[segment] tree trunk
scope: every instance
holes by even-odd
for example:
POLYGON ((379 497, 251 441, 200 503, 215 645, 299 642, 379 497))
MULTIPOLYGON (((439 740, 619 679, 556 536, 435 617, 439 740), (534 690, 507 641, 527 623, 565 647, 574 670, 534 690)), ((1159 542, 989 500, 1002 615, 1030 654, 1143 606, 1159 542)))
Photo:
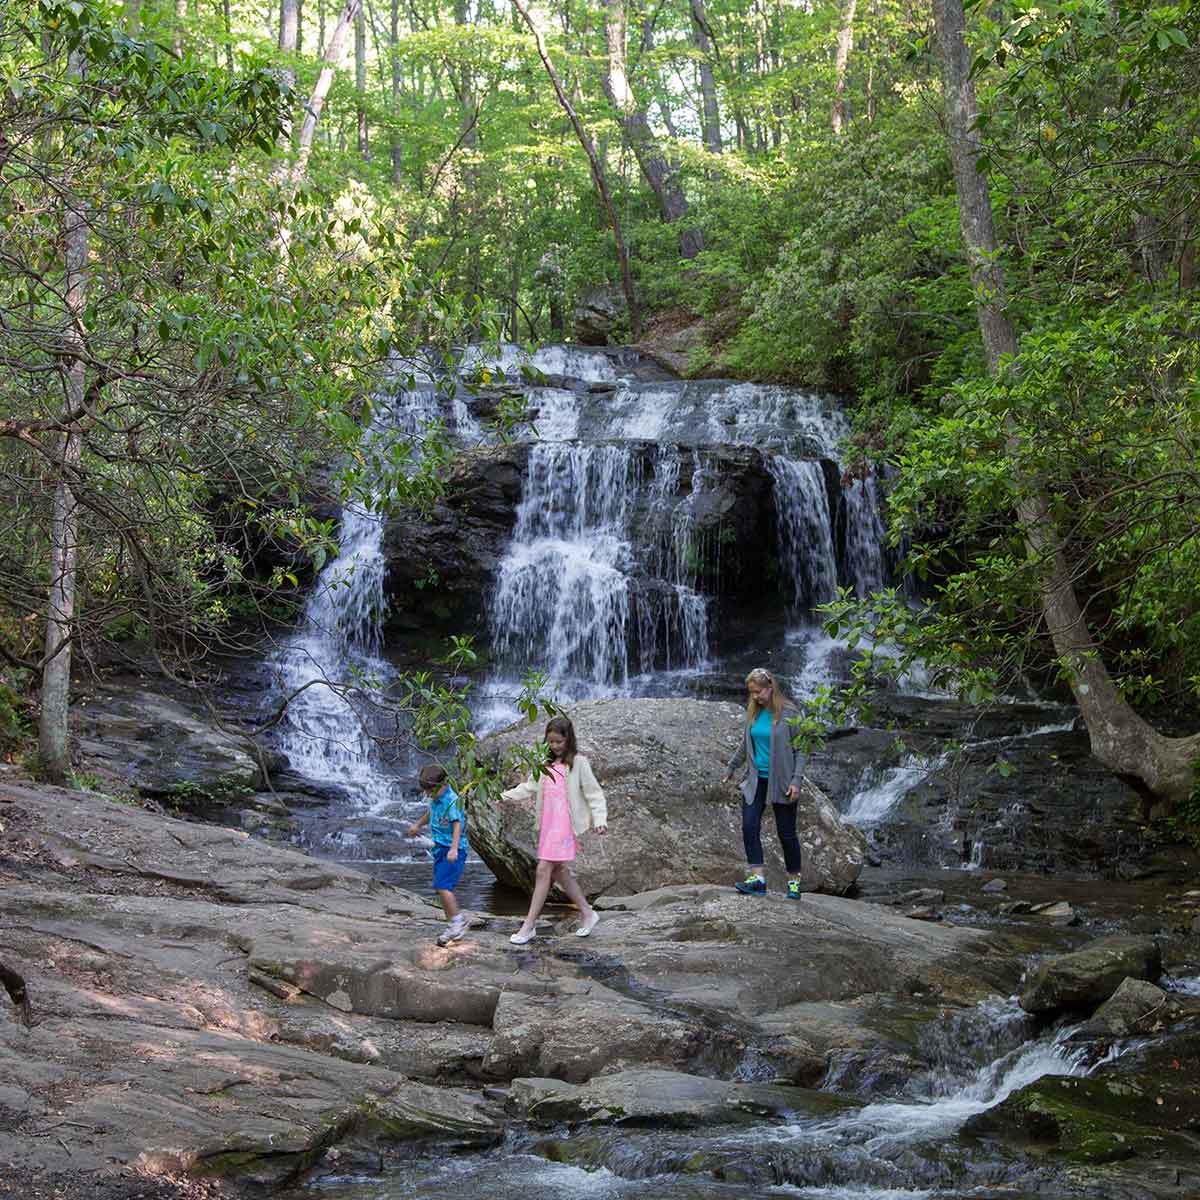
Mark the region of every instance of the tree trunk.
POLYGON ((369 161, 369 146, 366 107, 366 27, 364 6, 360 3, 354 22, 355 89, 356 136, 358 154, 365 161, 369 161))
POLYGON ((390 134, 391 179, 394 186, 399 186, 403 178, 403 157, 402 144, 398 125, 400 114, 401 74, 398 47, 399 43, 399 0, 391 0, 389 38, 392 128, 390 134))
POLYGON ((184 33, 188 19, 187 0, 175 0, 174 7, 174 21, 172 33, 172 43, 174 55, 179 58, 183 57, 184 33))
POLYGON ((719 108, 712 62, 714 44, 708 22, 704 0, 691 0, 690 6, 694 43, 700 56, 698 67, 699 83, 702 101, 702 135, 705 146, 712 153, 720 155, 723 150, 719 108))
MULTIPOLYGON (((606 30, 608 53, 608 70, 604 77, 604 87, 610 102, 616 110, 627 138, 647 182, 657 199, 663 221, 672 224, 687 216, 688 204, 670 165, 658 147, 644 111, 638 107, 628 81, 625 62, 626 19, 625 0, 605 0, 607 13, 606 30)), ((689 227, 680 229, 681 257, 693 260, 704 247, 701 230, 689 227)))
POLYGON ((292 173, 293 179, 298 180, 304 177, 311 151, 314 134, 335 74, 343 59, 350 30, 361 9, 361 0, 346 0, 323 57, 323 64, 307 105, 298 140, 298 154, 292 173))
MULTIPOLYGON (((465 163, 462 176, 465 195, 466 245, 466 282, 468 293, 480 297, 484 292, 481 257, 480 184, 480 172, 475 152, 478 145, 477 125, 480 114, 474 90, 475 83, 470 66, 464 62, 457 84, 462 114, 462 129, 460 143, 465 153, 465 163)), ((455 24, 465 31, 472 25, 467 0, 454 0, 455 24)))
MULTIPOLYGON (((280 9, 278 47, 284 60, 280 74, 281 80, 289 90, 294 90, 296 82, 295 62, 298 52, 299 10, 298 0, 281 0, 280 9)), ((286 118, 281 131, 281 141, 285 147, 290 145, 293 126, 293 106, 289 104, 286 118)))
MULTIPOLYGON (((53 783, 65 783, 70 771, 69 709, 75 608, 79 510, 75 492, 82 452, 82 432, 75 422, 57 440, 55 493, 51 512, 49 581, 39 723, 39 755, 42 771, 53 783)), ((88 228, 85 214, 75 196, 66 196, 64 214, 64 293, 67 320, 62 361, 65 411, 73 415, 82 411, 86 385, 82 319, 86 301, 88 254, 88 228)), ((68 74, 79 81, 84 75, 82 59, 72 54, 68 74)))
POLYGON ((233 41, 231 27, 231 15, 230 0, 222 0, 223 35, 225 49, 226 69, 231 76, 234 72, 233 41))
MULTIPOLYGON (((1131 780, 1156 797, 1175 803, 1188 795, 1195 783, 1194 763, 1200 755, 1200 735, 1170 739, 1151 728, 1123 699, 1102 661, 1077 598, 1063 544, 1047 498, 1035 479, 1018 478, 1017 515, 1028 555, 1037 572, 1037 585, 1044 621, 1087 726, 1093 754, 1115 773, 1131 780)), ((977 102, 966 39, 962 0, 934 0, 934 19, 943 71, 947 128, 958 197, 960 224, 975 296, 975 305, 990 372, 995 374, 1006 360, 1016 359, 1018 347, 1015 331, 1007 312, 1006 280, 1000 261, 987 179, 977 168, 984 147, 976 126, 977 102)), ((1020 461, 1021 436, 1010 428, 1008 450, 1014 462, 1020 461)))
POLYGON ((290 89, 294 88, 296 83, 295 59, 298 51, 299 9, 298 0, 281 0, 278 43, 278 47, 284 60, 280 76, 290 89))
POLYGON ((528 11, 519 0, 512 1, 533 35, 539 56, 555 91, 559 103, 571 121, 577 137, 588 158, 593 180, 608 215, 613 234, 632 331, 635 337, 640 334, 640 324, 626 247, 616 209, 594 146, 581 121, 566 94, 546 50, 542 35, 535 25, 528 11))
POLYGON ((831 120, 833 133, 839 136, 843 131, 845 120, 845 91, 848 62, 853 46, 853 30, 857 4, 857 0, 846 0, 836 41, 834 95, 832 106, 831 120))

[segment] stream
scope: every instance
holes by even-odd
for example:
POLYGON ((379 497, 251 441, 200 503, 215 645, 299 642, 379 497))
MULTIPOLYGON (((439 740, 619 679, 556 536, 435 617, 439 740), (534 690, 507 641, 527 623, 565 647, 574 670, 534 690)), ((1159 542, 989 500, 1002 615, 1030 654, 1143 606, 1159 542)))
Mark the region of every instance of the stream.
MULTIPOLYGON (((512 722, 521 678, 531 666, 548 672, 562 701, 614 696, 684 695, 740 699, 744 671, 766 661, 796 697, 809 697, 843 671, 847 647, 822 633, 811 610, 848 586, 861 595, 893 581, 876 478, 844 480, 837 450, 848 426, 833 399, 791 389, 715 381, 692 383, 643 378, 630 355, 549 346, 528 359, 510 347, 472 364, 515 381, 524 362, 551 378, 525 387, 534 434, 513 530, 486 602, 488 666, 472 686, 473 711, 481 733, 512 722), (753 476, 731 477, 730 450, 760 453, 773 517, 762 531, 779 572, 770 587, 782 603, 755 622, 755 605, 724 593, 722 560, 736 551, 712 513, 753 476)), ((690 1200, 792 1196, 842 1200, 996 1200, 1027 1195, 1059 1200, 1106 1193, 1076 1188, 1059 1168, 959 1135, 964 1123, 1043 1075, 1080 1076, 1112 1067, 1123 1050, 1073 1043, 1069 1028, 1037 1029, 1011 998, 998 997, 964 1013, 924 1025, 919 1044, 921 1067, 899 1089, 891 1078, 842 1080, 835 1066, 817 1091, 797 1092, 797 1108, 783 1117, 694 1129, 606 1127, 513 1132, 492 1148, 415 1147, 393 1160, 328 1162, 293 1200, 457 1200, 472 1192, 504 1200, 533 1196, 690 1200)), ((420 894, 428 888, 428 842, 404 840, 401 826, 421 811, 414 757, 386 753, 361 731, 364 701, 354 682, 368 677, 386 682, 397 670, 384 639, 384 520, 366 509, 346 509, 340 521, 341 556, 324 567, 297 630, 277 649, 272 666, 283 688, 322 676, 340 687, 311 686, 293 708, 275 746, 317 799, 301 817, 304 842, 316 853, 355 865, 420 894)), ((840 791, 822 781, 846 819, 886 848, 892 815, 949 765, 949 756, 931 744, 849 772, 840 791)), ((863 893, 934 883, 948 891, 945 919, 971 923, 982 915, 970 900, 954 904, 956 884, 990 865, 987 830, 969 839, 920 836, 888 872, 864 872, 863 893)), ((472 395, 430 379, 375 404, 376 420, 407 430, 440 419, 469 446, 484 439, 472 395)), ((965 737, 964 749, 986 757, 1071 736, 1074 711, 1033 701, 1009 733, 965 737)), ((459 894, 467 908, 502 914, 523 912, 525 896, 499 886, 481 862, 471 860, 459 894)), ((934 706, 942 700, 913 678, 908 694, 934 706)), ((1173 985, 1187 995, 1200 992, 1196 979, 1182 975, 1173 985)), ((1059 896, 1065 888, 1038 879, 1030 889, 1059 896)), ((958 811, 946 809, 944 835, 958 811)))

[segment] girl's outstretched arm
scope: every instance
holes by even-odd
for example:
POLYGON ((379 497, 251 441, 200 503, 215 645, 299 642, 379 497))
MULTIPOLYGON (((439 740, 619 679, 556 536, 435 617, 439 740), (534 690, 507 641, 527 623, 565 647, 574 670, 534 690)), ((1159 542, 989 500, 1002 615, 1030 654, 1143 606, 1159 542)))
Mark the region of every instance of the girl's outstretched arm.
POLYGON ((523 803, 537 796, 538 784, 536 779, 526 779, 514 787, 501 793, 501 799, 523 803))

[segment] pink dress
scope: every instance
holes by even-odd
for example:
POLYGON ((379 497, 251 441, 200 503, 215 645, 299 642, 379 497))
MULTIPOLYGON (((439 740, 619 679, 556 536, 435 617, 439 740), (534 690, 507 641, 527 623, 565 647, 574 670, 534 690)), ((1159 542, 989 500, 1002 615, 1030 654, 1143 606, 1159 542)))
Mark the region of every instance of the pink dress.
POLYGON ((559 862, 569 862, 576 858, 578 846, 571 822, 567 794, 567 767, 561 763, 554 763, 550 769, 550 774, 542 780, 542 801, 538 850, 538 859, 559 862))

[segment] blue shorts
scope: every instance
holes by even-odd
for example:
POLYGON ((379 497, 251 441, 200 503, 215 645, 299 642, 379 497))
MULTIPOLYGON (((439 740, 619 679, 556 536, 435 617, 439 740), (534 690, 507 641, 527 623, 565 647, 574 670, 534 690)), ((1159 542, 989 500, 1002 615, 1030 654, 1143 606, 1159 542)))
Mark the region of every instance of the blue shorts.
POLYGON ((466 848, 460 845, 456 862, 451 863, 447 860, 448 846, 435 845, 433 849, 434 861, 433 884, 434 888, 440 890, 453 891, 460 880, 464 870, 467 853, 466 848))

